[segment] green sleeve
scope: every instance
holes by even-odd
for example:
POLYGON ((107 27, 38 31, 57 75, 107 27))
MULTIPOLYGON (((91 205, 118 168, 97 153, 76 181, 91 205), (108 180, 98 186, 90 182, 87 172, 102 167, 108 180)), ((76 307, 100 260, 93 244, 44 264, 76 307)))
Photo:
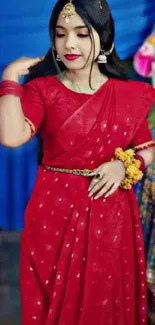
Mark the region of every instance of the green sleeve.
POLYGON ((153 127, 155 127, 155 103, 154 103, 148 117, 149 127, 152 131, 153 127))

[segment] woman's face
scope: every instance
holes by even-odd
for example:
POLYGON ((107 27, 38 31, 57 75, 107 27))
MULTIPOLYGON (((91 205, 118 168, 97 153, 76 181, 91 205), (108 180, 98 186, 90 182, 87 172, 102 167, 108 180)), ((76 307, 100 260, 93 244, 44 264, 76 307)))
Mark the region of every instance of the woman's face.
MULTIPOLYGON (((66 67, 68 69, 79 70, 87 66, 91 65, 94 56, 94 52, 89 33, 89 31, 85 24, 79 15, 77 14, 70 18, 69 23, 67 23, 60 13, 56 26, 55 47, 59 57, 66 67)), ((96 31, 92 28, 92 33, 94 38, 95 52, 95 60, 98 56, 100 51, 100 40, 99 36, 96 31)))

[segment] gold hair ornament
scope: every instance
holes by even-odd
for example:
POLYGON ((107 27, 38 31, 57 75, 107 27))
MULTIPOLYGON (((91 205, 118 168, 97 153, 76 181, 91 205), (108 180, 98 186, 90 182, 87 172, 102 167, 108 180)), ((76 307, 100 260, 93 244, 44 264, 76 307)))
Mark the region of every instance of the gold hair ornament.
MULTIPOLYGON (((62 17, 65 18, 67 24, 68 23, 69 23, 70 18, 76 14, 76 10, 74 4, 73 5, 73 0, 69 0, 69 2, 65 5, 64 6, 61 12, 62 17)), ((99 5, 101 10, 103 9, 101 2, 101 0, 98 0, 99 5)))
POLYGON ((62 17, 65 18, 66 23, 69 23, 71 17, 75 15, 76 13, 75 7, 73 3, 73 0, 70 0, 63 8, 61 12, 62 17))

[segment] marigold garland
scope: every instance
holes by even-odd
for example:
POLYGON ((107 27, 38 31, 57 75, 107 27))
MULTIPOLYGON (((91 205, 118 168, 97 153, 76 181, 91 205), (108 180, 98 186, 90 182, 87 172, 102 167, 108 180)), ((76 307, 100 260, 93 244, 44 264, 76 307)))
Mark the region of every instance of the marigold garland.
POLYGON ((135 159, 135 152, 133 149, 129 149, 125 151, 122 150, 122 148, 117 148, 115 151, 115 159, 117 159, 123 162, 125 169, 125 177, 121 182, 120 186, 124 189, 131 189, 133 185, 137 183, 138 181, 142 179, 143 175, 143 173, 140 169, 141 164, 139 160, 135 159))

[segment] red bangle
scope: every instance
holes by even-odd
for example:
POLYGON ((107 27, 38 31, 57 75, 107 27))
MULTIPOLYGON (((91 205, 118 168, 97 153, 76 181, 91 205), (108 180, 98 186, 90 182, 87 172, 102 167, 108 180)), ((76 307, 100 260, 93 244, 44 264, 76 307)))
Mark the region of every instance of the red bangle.
POLYGON ((134 148, 135 152, 137 152, 141 150, 149 149, 150 148, 155 147, 155 141, 153 140, 151 141, 150 141, 141 145, 139 145, 135 147, 134 148))
POLYGON ((0 96, 7 95, 12 95, 16 96, 20 98, 22 98, 23 94, 23 87, 17 82, 9 80, 5 80, 1 82, 0 83, 0 96))
POLYGON ((31 132, 31 135, 29 140, 32 139, 32 138, 35 134, 35 130, 34 126, 28 118, 24 117, 24 120, 29 124, 31 132))
POLYGON ((145 162, 143 157, 141 155, 137 154, 135 154, 135 159, 139 160, 141 164, 139 169, 143 172, 146 168, 145 162))

